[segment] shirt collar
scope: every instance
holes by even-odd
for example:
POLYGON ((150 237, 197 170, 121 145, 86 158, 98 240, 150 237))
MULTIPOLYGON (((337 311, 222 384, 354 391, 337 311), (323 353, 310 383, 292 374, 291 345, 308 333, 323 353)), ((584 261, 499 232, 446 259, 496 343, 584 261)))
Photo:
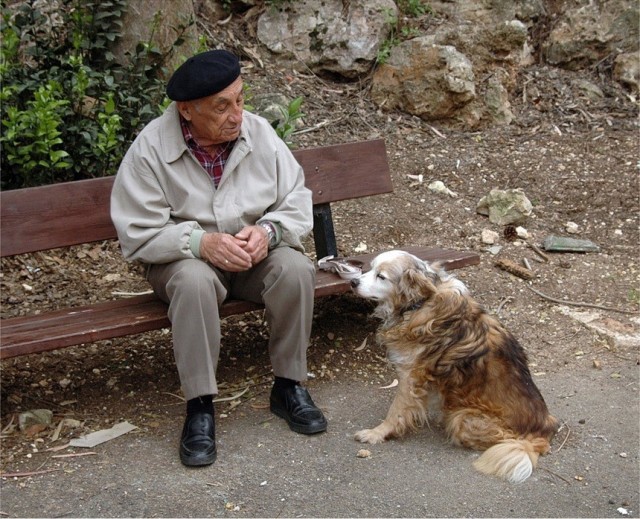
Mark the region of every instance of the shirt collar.
MULTIPOLYGON (((183 132, 180 120, 181 118, 175 102, 172 102, 166 110, 162 117, 166 122, 162 125, 161 134, 161 144, 165 161, 171 163, 179 159, 183 153, 188 152, 187 138, 183 132)), ((244 123, 240 131, 240 135, 237 141, 244 141, 250 150, 251 146, 251 140, 244 123)), ((245 112, 245 118, 252 114, 245 112)))

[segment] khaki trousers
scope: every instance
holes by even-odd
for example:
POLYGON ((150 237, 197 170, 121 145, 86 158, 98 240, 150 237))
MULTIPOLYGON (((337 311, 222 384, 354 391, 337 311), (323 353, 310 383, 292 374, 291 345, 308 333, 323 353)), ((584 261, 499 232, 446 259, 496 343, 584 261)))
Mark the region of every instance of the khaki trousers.
POLYGON ((269 353, 274 375, 300 381, 307 378, 307 352, 312 324, 314 299, 315 269, 312 261, 303 254, 288 247, 279 247, 269 252, 266 259, 248 271, 239 273, 224 272, 199 259, 187 259, 165 264, 149 265, 147 277, 157 295, 169 305, 168 316, 172 325, 174 355, 185 399, 217 393, 216 369, 218 363, 221 340, 219 306, 228 298, 246 300, 264 304, 266 319, 270 329, 269 353))

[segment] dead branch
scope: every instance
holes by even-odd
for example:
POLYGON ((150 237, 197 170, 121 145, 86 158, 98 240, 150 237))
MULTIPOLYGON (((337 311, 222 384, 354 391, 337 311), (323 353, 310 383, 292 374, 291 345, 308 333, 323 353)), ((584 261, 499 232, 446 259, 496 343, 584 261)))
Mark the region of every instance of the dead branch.
POLYGON ((528 280, 532 279, 534 276, 533 272, 517 264, 512 261, 506 259, 502 259, 495 262, 496 266, 506 271, 523 279, 528 280))
POLYGON ((28 472, 3 473, 0 474, 0 477, 5 478, 14 478, 27 477, 44 474, 57 471, 61 469, 46 469, 44 470, 40 470, 28 472))
POLYGON ((638 311, 631 311, 614 308, 590 303, 579 302, 568 300, 563 300, 552 297, 545 294, 539 291, 528 285, 526 285, 528 289, 532 291, 544 299, 560 304, 565 305, 575 306, 586 307, 622 313, 627 314, 635 315, 639 313, 638 311))

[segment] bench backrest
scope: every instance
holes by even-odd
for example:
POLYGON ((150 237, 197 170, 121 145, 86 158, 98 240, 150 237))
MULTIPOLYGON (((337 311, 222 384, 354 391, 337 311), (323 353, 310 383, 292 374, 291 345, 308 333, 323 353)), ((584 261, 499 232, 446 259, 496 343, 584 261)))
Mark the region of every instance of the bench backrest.
MULTIPOLYGON (((0 253, 1 257, 109 239, 116 239, 117 235, 110 218, 110 191, 115 177, 100 178, 0 192, 0 253)), ((321 207, 337 201, 391 192, 392 186, 384 140, 376 140, 336 145, 293 151, 305 171, 306 185, 312 190, 314 207, 321 207)))

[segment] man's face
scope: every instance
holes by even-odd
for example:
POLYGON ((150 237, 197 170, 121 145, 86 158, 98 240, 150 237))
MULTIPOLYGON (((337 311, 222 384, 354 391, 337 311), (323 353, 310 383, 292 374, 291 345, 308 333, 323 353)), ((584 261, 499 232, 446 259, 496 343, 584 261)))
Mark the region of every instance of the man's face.
POLYGON ((201 99, 177 103, 180 113, 190 124, 192 133, 202 147, 214 144, 219 144, 235 140, 239 135, 242 122, 244 101, 243 81, 240 77, 221 92, 201 99))

